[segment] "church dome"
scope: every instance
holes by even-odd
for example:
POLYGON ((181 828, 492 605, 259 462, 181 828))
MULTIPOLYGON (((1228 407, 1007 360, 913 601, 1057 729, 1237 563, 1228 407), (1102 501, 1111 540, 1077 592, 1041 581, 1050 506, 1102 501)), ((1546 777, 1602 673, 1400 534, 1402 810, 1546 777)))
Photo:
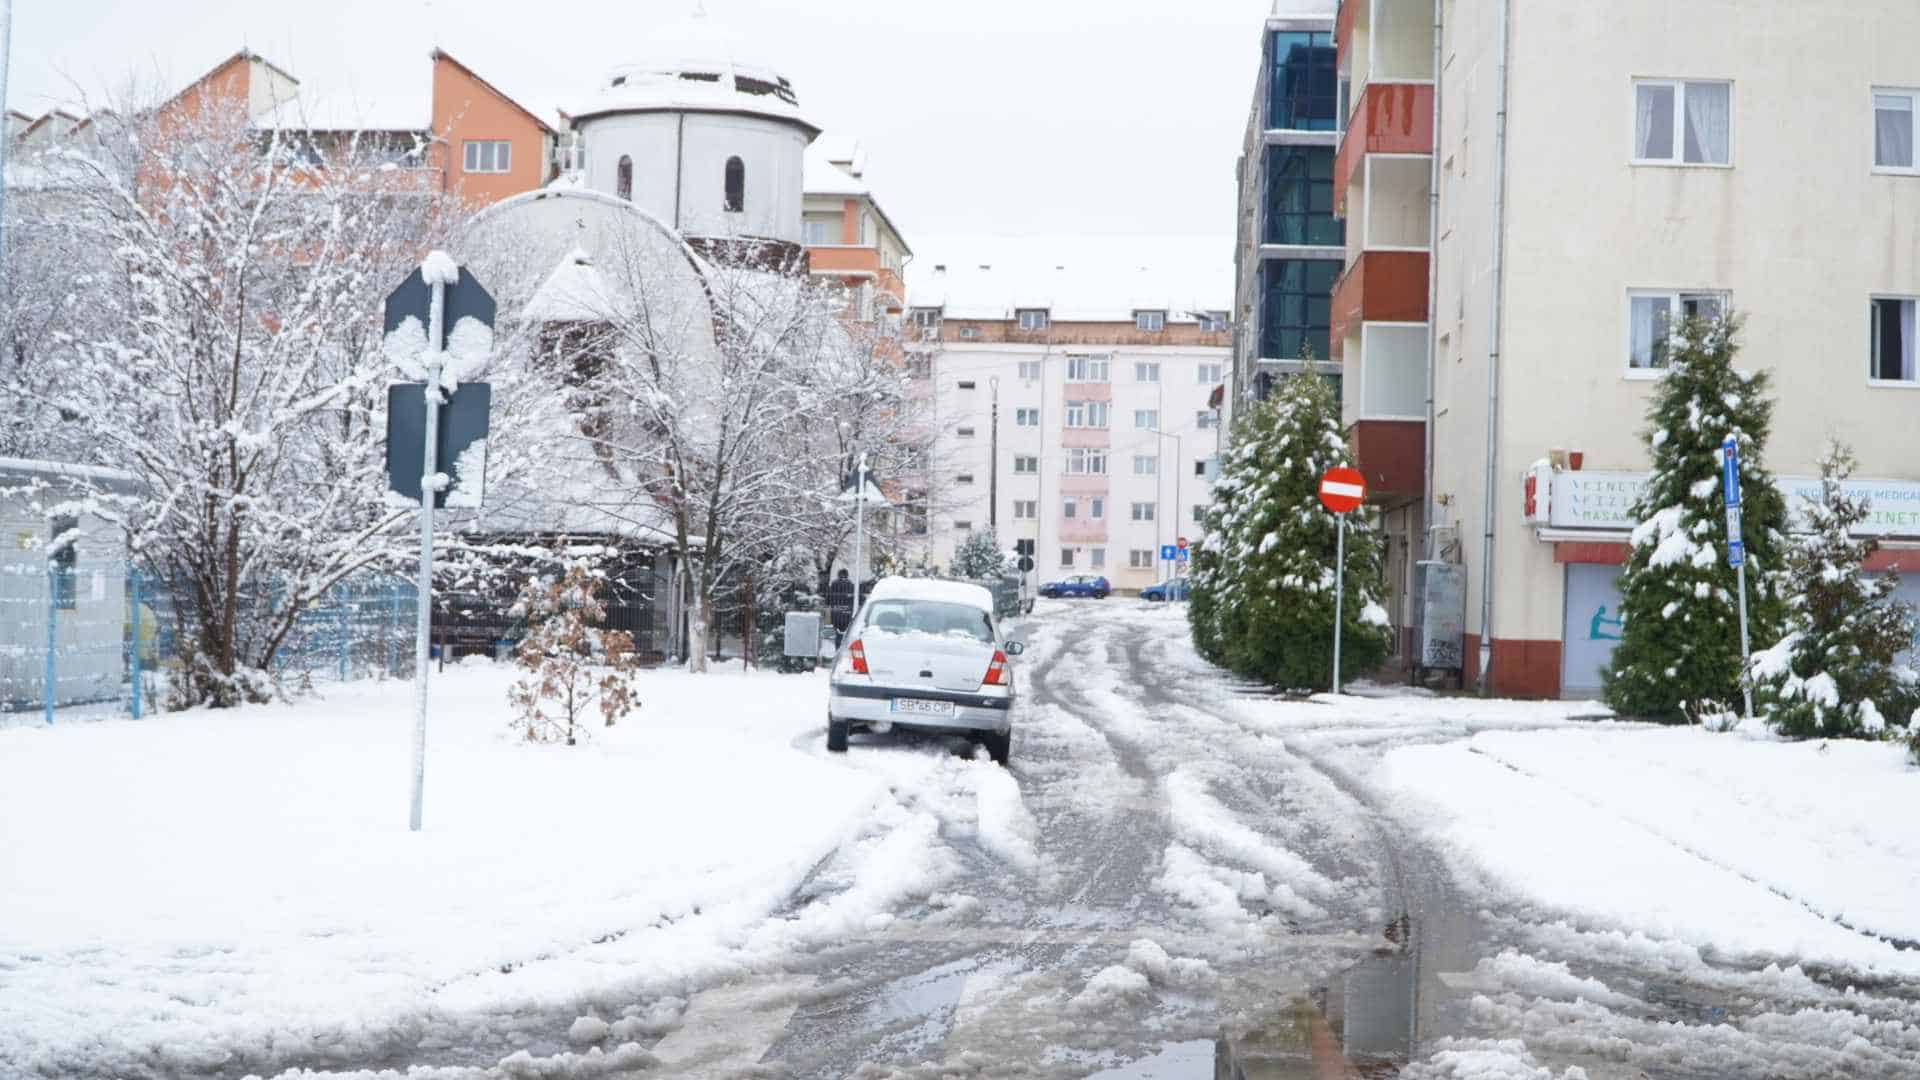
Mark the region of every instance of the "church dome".
POLYGON ((810 139, 820 130, 802 116, 791 83, 771 62, 743 47, 739 39, 701 12, 697 12, 648 35, 640 59, 611 70, 595 97, 571 112, 576 121, 617 113, 670 112, 716 112, 741 114, 788 122, 804 130, 810 139))

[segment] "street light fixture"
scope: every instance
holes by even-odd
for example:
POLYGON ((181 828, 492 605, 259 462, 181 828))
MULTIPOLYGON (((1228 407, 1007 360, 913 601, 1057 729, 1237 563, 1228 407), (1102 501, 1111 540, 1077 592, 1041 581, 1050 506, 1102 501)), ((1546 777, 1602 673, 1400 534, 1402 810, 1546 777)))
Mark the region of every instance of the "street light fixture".
MULTIPOLYGON (((1176 444, 1176 460, 1174 464, 1175 487, 1174 492, 1174 515, 1171 523, 1172 535, 1177 541, 1179 534, 1179 524, 1181 465, 1184 461, 1183 439, 1181 435, 1167 432, 1156 428, 1143 429, 1162 438, 1172 438, 1176 444)), ((1156 490, 1159 491, 1159 478, 1156 476, 1156 490)), ((1167 576, 1172 576, 1170 572, 1167 576)))

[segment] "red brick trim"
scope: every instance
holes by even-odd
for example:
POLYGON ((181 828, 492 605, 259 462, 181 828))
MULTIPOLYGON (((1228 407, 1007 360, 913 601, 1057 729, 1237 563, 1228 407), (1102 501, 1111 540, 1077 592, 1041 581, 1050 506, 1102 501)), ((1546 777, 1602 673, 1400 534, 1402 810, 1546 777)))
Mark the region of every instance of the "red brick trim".
MULTIPOLYGON (((1561 685, 1562 642, 1556 640, 1493 639, 1493 694, 1498 697, 1553 699, 1560 697, 1561 685)), ((1465 684, 1471 687, 1477 683, 1479 672, 1479 635, 1469 633, 1464 635, 1465 684)))
POLYGON ((1623 542, 1591 541, 1561 541, 1554 544, 1554 557, 1556 562, 1566 564, 1624 565, 1629 558, 1630 546, 1623 542))

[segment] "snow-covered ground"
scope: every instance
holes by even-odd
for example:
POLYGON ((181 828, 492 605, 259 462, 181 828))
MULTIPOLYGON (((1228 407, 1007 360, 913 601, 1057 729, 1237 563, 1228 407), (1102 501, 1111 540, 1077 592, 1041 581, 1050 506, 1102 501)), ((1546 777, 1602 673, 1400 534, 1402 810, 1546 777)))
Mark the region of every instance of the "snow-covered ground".
MULTIPOLYGON (((289 1052, 365 1060, 392 1046, 457 1039, 519 1009, 582 1007, 725 969, 831 928, 822 918, 858 923, 883 911, 925 874, 911 819, 888 797, 888 776, 849 768, 815 751, 824 699, 823 675, 644 673, 639 711, 579 746, 532 746, 508 734, 505 694, 513 669, 475 660, 434 679, 423 833, 406 829, 410 683, 352 683, 299 703, 0 732, 0 1033, 0 1073, 175 1075, 242 1063, 267 1070, 289 1052), (863 864, 863 885, 805 923, 769 918, 814 865, 882 818, 904 824, 863 864)), ((1019 811, 987 776, 981 796, 1019 858, 1019 811)))

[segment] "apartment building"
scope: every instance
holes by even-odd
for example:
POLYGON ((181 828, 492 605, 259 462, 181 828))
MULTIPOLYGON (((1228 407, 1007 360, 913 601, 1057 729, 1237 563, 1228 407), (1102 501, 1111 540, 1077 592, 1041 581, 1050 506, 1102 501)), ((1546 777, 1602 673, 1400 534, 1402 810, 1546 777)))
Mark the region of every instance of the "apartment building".
POLYGON ((859 140, 848 136, 822 134, 806 147, 803 169, 803 234, 812 274, 841 282, 854 299, 855 312, 862 320, 901 316, 905 309, 904 269, 913 252, 881 206, 866 177, 867 155, 859 140))
POLYGON ((1230 288, 1212 240, 1010 238, 987 242, 930 242, 909 273, 910 364, 935 428, 924 501, 931 563, 944 566, 968 531, 990 531, 1008 551, 1021 539, 1035 542, 1036 573, 1043 579, 1077 573, 1104 573, 1118 590, 1139 589, 1177 568, 1159 560, 1161 546, 1198 537, 1216 460, 1219 413, 1214 403, 1232 357, 1227 316, 1230 288))
POLYGON ((1228 415, 1235 400, 1264 397, 1273 376, 1302 370, 1301 357, 1312 355, 1318 372, 1337 381, 1341 377, 1340 342, 1330 335, 1330 293, 1345 261, 1345 223, 1334 214, 1334 165, 1342 118, 1334 43, 1334 0, 1276 0, 1262 30, 1260 67, 1236 176, 1238 186, 1233 356, 1230 391, 1225 395, 1228 415))
POLYGON ((1645 410, 1665 366, 1665 336, 1675 317, 1738 310, 1746 315, 1743 364, 1771 372, 1778 405, 1766 457, 1791 496, 1810 490, 1825 440, 1837 435, 1859 454, 1858 490, 1874 497, 1872 528, 1886 543, 1879 565, 1920 569, 1920 470, 1910 426, 1920 387, 1913 316, 1920 293, 1920 166, 1912 138, 1920 92, 1920 6, 1901 0, 1811 6, 1786 0, 1702 0, 1683 9, 1655 0, 1581 6, 1534 0, 1344 0, 1334 30, 1346 112, 1334 178, 1346 227, 1346 264, 1332 297, 1332 333, 1345 370, 1345 418, 1381 513, 1396 551, 1397 620, 1412 625, 1413 553, 1430 552, 1467 568, 1465 677, 1476 681, 1483 662, 1495 693, 1549 696, 1592 695, 1619 633, 1617 574, 1628 553, 1629 507, 1646 479, 1645 410))

